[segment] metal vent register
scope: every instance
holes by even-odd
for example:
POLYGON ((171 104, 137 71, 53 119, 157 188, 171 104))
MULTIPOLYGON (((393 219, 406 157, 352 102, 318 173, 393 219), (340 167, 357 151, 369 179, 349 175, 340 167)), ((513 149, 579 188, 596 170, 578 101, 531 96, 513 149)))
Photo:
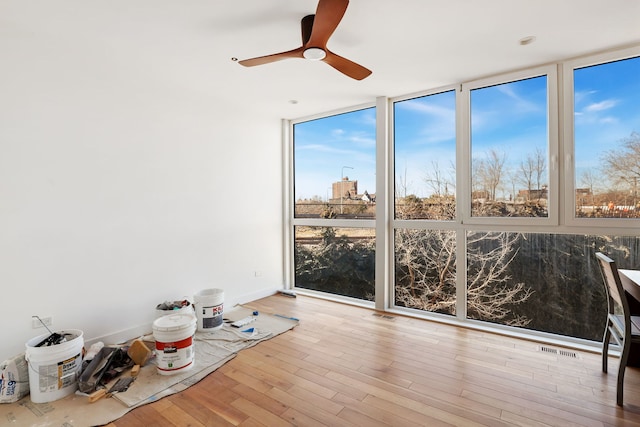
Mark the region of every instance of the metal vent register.
POLYGON ((538 346, 538 351, 544 352, 552 354, 556 354, 562 356, 572 358, 578 358, 578 354, 575 352, 566 350, 562 350, 549 347, 545 346, 538 346))

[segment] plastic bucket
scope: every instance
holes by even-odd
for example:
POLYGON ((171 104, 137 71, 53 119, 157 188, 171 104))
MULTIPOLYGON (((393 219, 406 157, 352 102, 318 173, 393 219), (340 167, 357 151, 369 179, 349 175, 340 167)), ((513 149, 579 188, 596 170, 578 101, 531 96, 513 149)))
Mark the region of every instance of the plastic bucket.
POLYGON ((223 311, 224 291, 221 289, 205 289, 194 295, 194 304, 197 320, 197 331, 207 331, 221 327, 223 323, 223 311))
POLYGON ((29 367, 29 384, 31 401, 35 403, 45 403, 57 400, 75 392, 78 386, 78 377, 82 366, 83 332, 79 330, 67 330, 58 332, 64 335, 69 334, 66 341, 57 345, 36 347, 41 342, 50 335, 49 333, 41 335, 30 340, 26 344, 25 358, 29 367))
POLYGON ((157 319, 153 322, 153 335, 156 341, 155 347, 157 366, 157 372, 162 375, 172 375, 189 369, 193 366, 194 358, 193 339, 196 329, 196 318, 190 314, 175 314, 161 317, 157 319))

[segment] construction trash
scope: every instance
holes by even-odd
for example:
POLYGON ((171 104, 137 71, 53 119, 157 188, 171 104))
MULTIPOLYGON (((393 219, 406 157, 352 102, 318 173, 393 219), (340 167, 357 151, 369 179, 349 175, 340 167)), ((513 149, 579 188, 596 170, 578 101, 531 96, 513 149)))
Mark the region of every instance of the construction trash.
POLYGON ((30 390, 28 372, 28 366, 25 357, 25 352, 19 355, 0 363, 0 403, 10 403, 15 402, 28 394, 30 390))

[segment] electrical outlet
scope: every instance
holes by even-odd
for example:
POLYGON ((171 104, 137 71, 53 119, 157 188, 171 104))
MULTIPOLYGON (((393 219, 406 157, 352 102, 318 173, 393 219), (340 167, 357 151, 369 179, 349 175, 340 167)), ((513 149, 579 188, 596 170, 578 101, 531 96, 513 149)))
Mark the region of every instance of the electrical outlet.
POLYGON ((33 329, 44 328, 46 324, 47 327, 51 327, 53 323, 53 320, 51 316, 49 317, 42 317, 38 318, 34 317, 32 319, 32 327, 33 329))

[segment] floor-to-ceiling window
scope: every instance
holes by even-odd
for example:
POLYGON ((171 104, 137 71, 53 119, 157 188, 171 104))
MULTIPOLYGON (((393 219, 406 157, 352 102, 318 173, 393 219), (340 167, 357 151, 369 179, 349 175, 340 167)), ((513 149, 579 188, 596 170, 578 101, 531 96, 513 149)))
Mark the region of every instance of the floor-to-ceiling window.
POLYGON ((462 116, 465 149, 459 159, 465 173, 466 188, 461 196, 467 196, 467 209, 463 214, 465 225, 465 301, 466 319, 554 333, 553 323, 540 322, 547 296, 555 291, 561 277, 567 273, 538 261, 536 248, 547 248, 550 243, 555 241, 550 233, 558 226, 558 140, 557 115, 559 110, 557 91, 557 66, 548 66, 493 77, 464 84, 462 91, 467 107, 462 116), (529 251, 529 244, 545 241, 529 251))
POLYGON ((290 219, 296 242, 292 245, 295 270, 293 283, 296 287, 367 300, 379 299, 374 285, 375 251, 385 252, 385 309, 531 333, 560 335, 580 340, 599 341, 606 310, 604 288, 593 258, 596 251, 608 252, 622 268, 640 269, 640 103, 640 46, 505 74, 388 100, 388 122, 384 129, 375 129, 374 108, 292 122, 294 170, 291 187, 295 207, 290 219), (345 124, 349 115, 369 118, 369 128, 359 130, 371 144, 378 131, 378 157, 372 144, 369 149, 370 173, 385 171, 386 200, 381 210, 373 185, 363 187, 363 166, 350 159, 364 144, 360 137, 348 140, 348 126, 320 126, 321 122, 345 124), (341 152, 327 164, 331 177, 321 177, 310 164, 325 160, 324 152, 341 152), (311 182, 324 182, 326 193, 302 191, 311 182))
POLYGON ((393 123, 394 195, 394 225, 393 230, 394 266, 393 302, 395 306, 455 316, 457 299, 456 288, 456 250, 457 234, 453 227, 456 213, 456 91, 451 89, 410 98, 394 100, 392 112, 393 123))
POLYGON ((368 301, 373 301, 375 293, 375 256, 376 148, 375 108, 366 108, 293 123, 294 259, 294 282, 296 287, 368 301))

